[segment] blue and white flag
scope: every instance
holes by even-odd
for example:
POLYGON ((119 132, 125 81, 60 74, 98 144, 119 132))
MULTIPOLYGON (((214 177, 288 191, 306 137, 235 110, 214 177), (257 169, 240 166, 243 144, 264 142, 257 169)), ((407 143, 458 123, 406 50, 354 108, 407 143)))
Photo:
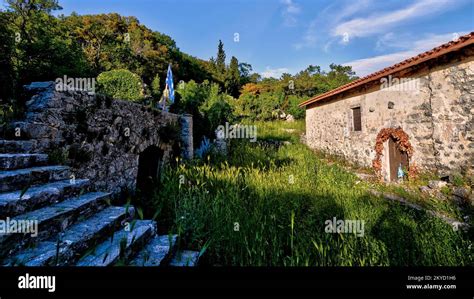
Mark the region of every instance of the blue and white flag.
POLYGON ((166 88, 168 89, 169 93, 169 100, 170 104, 173 104, 174 102, 174 89, 173 76, 171 66, 171 64, 169 64, 167 72, 166 83, 166 88))
POLYGON ((174 91, 173 74, 172 76, 171 64, 169 64, 167 72, 167 76, 165 82, 165 88, 163 92, 163 95, 158 104, 158 108, 160 108, 165 111, 168 111, 168 106, 169 106, 174 103, 175 96, 174 91))

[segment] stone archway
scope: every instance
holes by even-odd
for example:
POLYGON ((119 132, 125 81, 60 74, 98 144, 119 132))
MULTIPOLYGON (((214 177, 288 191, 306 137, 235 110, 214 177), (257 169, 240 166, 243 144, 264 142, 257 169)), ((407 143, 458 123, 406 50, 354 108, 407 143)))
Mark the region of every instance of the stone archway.
POLYGON ((164 151, 156 146, 152 145, 145 149, 139 156, 138 170, 137 175, 136 188, 143 194, 150 194, 150 193, 159 181, 159 177, 162 164, 164 151))
POLYGON ((413 154, 413 148, 409 140, 409 135, 400 128, 384 128, 378 133, 375 146, 376 156, 372 163, 379 180, 392 181, 397 179, 397 171, 400 164, 410 177, 414 175, 415 167, 409 162, 413 154))

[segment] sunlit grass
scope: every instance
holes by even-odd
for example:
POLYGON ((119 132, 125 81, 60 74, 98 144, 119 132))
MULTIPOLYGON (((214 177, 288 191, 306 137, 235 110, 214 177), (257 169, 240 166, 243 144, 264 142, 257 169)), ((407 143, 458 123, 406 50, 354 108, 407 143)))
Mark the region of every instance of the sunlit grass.
POLYGON ((230 156, 225 162, 211 158, 204 162, 196 161, 165 170, 153 201, 154 207, 158 212, 158 225, 163 229, 178 233, 187 246, 198 250, 207 247, 201 262, 213 265, 266 266, 337 266, 396 265, 465 265, 473 263, 472 252, 469 248, 472 243, 464 232, 454 231, 450 226, 438 219, 427 215, 369 195, 365 184, 360 184, 355 176, 337 165, 329 166, 304 145, 298 143, 299 134, 304 130, 303 122, 287 123, 283 122, 271 123, 258 122, 258 138, 288 140, 292 143, 270 148, 243 140, 233 140, 230 156), (365 220, 365 233, 362 238, 352 234, 325 234, 325 221, 334 217, 341 219, 365 220), (296 129, 290 132, 281 129, 296 129))

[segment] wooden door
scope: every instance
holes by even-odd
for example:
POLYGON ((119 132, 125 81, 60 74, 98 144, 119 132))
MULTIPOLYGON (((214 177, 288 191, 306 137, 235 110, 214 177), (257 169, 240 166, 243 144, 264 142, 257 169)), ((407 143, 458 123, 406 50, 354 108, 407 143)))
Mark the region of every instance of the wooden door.
POLYGON ((389 154, 389 165, 390 181, 394 181, 398 179, 398 169, 401 164, 403 170, 407 172, 408 166, 408 156, 406 152, 402 151, 397 143, 391 138, 390 138, 388 142, 389 154))

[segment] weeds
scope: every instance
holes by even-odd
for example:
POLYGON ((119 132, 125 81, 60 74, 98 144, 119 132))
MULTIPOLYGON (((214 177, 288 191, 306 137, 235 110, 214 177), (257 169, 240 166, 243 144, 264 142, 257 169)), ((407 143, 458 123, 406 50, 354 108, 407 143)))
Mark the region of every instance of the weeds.
POLYGON ((299 123, 279 123, 258 124, 259 137, 293 141, 278 148, 265 148, 257 144, 240 140, 233 146, 227 161, 209 159, 180 165, 176 168, 167 168, 162 172, 161 183, 152 201, 161 226, 178 233, 189 248, 206 252, 200 262, 215 265, 256 266, 342 266, 401 265, 473 265, 473 259, 469 237, 460 231, 455 231, 447 224, 424 213, 416 211, 370 196, 364 184, 358 184, 355 176, 336 164, 328 165, 297 141, 303 126, 299 123), (334 217, 341 219, 357 219, 366 221, 364 237, 358 237, 354 234, 325 234, 324 222, 334 217), (289 126, 300 129, 289 133, 283 130, 289 126), (279 163, 289 159, 292 163, 279 163), (235 230, 235 222, 240 229, 235 230))

